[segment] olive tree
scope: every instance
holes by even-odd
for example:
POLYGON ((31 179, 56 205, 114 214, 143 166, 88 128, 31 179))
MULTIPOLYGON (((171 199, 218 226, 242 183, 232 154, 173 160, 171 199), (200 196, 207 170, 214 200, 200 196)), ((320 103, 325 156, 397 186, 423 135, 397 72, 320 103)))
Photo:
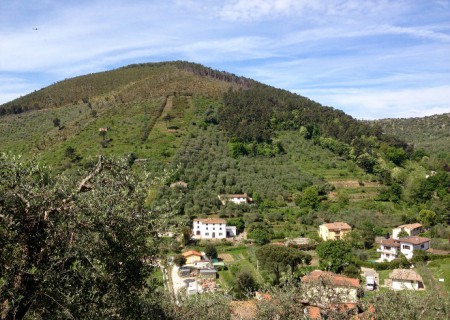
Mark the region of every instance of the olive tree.
POLYGON ((152 261, 156 256, 156 233, 153 221, 154 213, 149 212, 144 205, 149 183, 146 177, 138 177, 131 172, 125 160, 109 161, 101 157, 83 177, 77 182, 61 176, 54 176, 50 169, 33 161, 24 161, 17 157, 0 155, 0 318, 10 319, 39 318, 124 318, 157 317, 162 313, 154 294, 157 289, 151 281, 147 281, 154 268, 152 261))

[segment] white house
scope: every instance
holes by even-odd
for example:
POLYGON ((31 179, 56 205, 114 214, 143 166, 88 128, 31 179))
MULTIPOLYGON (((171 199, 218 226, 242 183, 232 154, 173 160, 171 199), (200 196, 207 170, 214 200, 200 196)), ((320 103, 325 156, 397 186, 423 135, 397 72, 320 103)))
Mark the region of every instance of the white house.
POLYGON ((193 224, 193 238, 202 239, 223 239, 229 237, 234 237, 237 235, 236 226, 226 226, 226 219, 216 218, 207 218, 205 219, 194 219, 193 224))
POLYGON ((389 262, 397 258, 399 254, 400 249, 400 245, 399 241, 391 238, 389 239, 383 239, 380 244, 380 248, 376 250, 378 251, 376 252, 380 252, 381 256, 379 260, 380 262, 384 262, 385 261, 389 262))
POLYGON ((389 278, 391 283, 391 288, 394 290, 402 290, 406 289, 409 290, 413 290, 424 289, 423 281, 421 276, 413 270, 407 269, 395 269, 389 274, 389 278))
POLYGON ((410 236, 408 237, 399 239, 400 245, 401 245, 400 250, 406 257, 407 259, 411 259, 413 256, 413 251, 416 250, 420 250, 425 251, 429 249, 430 247, 430 239, 424 237, 410 236))
POLYGON ((243 194, 222 194, 218 195, 218 199, 221 201, 222 205, 224 205, 228 202, 231 202, 238 205, 243 204, 251 203, 253 200, 245 193, 243 194))
POLYGON ((383 262, 384 261, 390 262, 398 257, 400 253, 404 254, 407 259, 411 259, 413 256, 413 251, 418 250, 427 251, 430 247, 430 239, 422 237, 412 236, 407 237, 399 239, 383 239, 380 244, 380 248, 376 250, 382 254, 379 261, 383 262))
POLYGON ((410 236, 414 236, 418 235, 423 231, 423 227, 422 224, 418 223, 413 223, 415 224, 408 224, 399 226, 393 229, 392 234, 392 238, 397 239, 399 239, 399 233, 403 231, 407 233, 409 237, 410 236))

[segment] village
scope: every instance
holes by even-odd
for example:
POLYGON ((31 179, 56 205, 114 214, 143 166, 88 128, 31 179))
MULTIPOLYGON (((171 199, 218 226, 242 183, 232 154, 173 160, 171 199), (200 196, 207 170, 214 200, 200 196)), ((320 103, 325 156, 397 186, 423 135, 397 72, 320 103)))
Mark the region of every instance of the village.
MULTIPOLYGON (((425 267, 418 271, 414 263, 427 261, 426 255, 447 256, 450 252, 430 248, 430 239, 424 236, 425 228, 421 223, 404 224, 396 227, 383 237, 377 237, 373 251, 378 257, 361 266, 353 277, 331 271, 319 263, 320 259, 315 251, 319 243, 345 242, 352 230, 352 226, 342 221, 320 224, 316 231, 318 236, 314 239, 302 237, 273 241, 267 244, 273 246, 273 250, 283 247, 293 248, 309 253, 312 258, 308 265, 303 265, 295 275, 308 294, 302 300, 306 316, 319 319, 331 308, 345 309, 348 314, 358 315, 358 302, 377 291, 397 291, 402 290, 417 291, 434 290, 436 281, 445 286, 445 279, 439 278, 435 279, 426 271, 426 282, 422 277, 425 267)), ((178 304, 181 304, 186 296, 211 292, 220 292, 229 293, 236 284, 235 274, 243 269, 250 272, 257 280, 262 278, 261 262, 256 259, 254 253, 257 245, 253 239, 249 238, 246 231, 238 232, 236 226, 228 225, 226 219, 218 217, 195 218, 192 222, 190 240, 180 254, 169 257, 167 272, 169 288, 178 304)), ((253 292, 249 291, 239 299, 233 302, 231 307, 233 319, 251 319, 255 301, 272 298, 262 288, 253 292)), ((229 202, 240 205, 249 205, 254 201, 245 194, 227 194, 217 196, 223 205, 229 202)), ((289 277, 287 270, 284 276, 289 277)))

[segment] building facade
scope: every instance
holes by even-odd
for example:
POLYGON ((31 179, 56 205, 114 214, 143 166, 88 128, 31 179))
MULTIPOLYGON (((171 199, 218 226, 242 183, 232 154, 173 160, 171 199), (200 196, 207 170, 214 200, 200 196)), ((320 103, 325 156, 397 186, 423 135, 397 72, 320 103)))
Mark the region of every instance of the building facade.
POLYGON ((404 254, 407 259, 412 259, 414 250, 420 250, 425 251, 430 248, 430 239, 422 237, 412 236, 407 237, 399 239, 385 239, 380 242, 380 248, 376 250, 381 253, 380 260, 381 262, 385 261, 389 262, 399 257, 400 253, 404 254))
POLYGON ((200 239, 223 239, 231 237, 235 237, 237 235, 236 226, 226 226, 226 219, 216 218, 208 218, 206 219, 194 219, 193 224, 193 238, 200 239))
POLYGON ((222 194, 218 195, 218 199, 219 199, 222 205, 224 205, 228 202, 230 202, 239 205, 246 204, 252 202, 252 200, 246 193, 244 194, 222 194))
POLYGON ((333 223, 329 223, 320 225, 319 228, 319 235, 324 241, 333 240, 342 240, 345 235, 349 233, 352 229, 351 226, 344 222, 335 222, 333 223))
POLYGON ((391 282, 391 289, 396 290, 415 290, 424 289, 423 281, 421 276, 413 270, 407 269, 395 269, 389 274, 389 278, 391 282))
POLYGON ((408 236, 416 236, 423 232, 423 228, 422 224, 418 223, 413 223, 415 224, 408 224, 399 226, 393 229, 392 234, 392 238, 396 239, 400 239, 399 235, 402 231, 406 232, 408 236))

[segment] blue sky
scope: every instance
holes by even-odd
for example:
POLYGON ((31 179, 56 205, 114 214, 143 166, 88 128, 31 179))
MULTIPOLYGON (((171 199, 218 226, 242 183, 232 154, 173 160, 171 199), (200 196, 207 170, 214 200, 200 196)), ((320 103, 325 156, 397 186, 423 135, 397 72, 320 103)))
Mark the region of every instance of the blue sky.
POLYGON ((364 1, 314 0, 202 0, 128 1, 116 0, 0 0, 0 104, 66 78, 110 69, 133 63, 175 60, 187 60, 248 77, 279 88, 290 90, 322 103, 342 110, 356 118, 365 119, 412 117, 450 112, 450 0, 368 0, 364 1))

